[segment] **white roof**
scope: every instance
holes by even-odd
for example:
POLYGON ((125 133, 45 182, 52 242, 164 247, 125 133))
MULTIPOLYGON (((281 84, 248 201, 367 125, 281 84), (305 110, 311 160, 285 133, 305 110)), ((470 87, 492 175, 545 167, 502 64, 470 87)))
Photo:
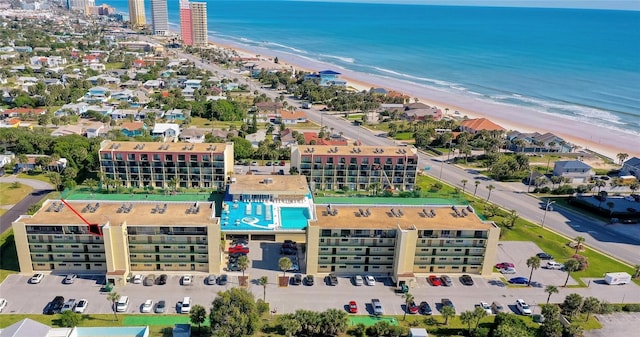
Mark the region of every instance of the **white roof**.
POLYGON ((152 132, 153 133, 163 133, 167 131, 168 130, 173 130, 177 133, 179 133, 180 129, 179 125, 174 123, 156 123, 152 132))

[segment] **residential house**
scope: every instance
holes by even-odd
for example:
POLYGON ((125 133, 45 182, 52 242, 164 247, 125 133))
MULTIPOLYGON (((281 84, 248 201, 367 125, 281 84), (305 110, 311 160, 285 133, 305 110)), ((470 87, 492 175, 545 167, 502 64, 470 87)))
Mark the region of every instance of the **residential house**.
POLYGON ((274 102, 268 101, 270 102, 259 102, 254 105, 254 114, 257 114, 256 117, 257 122, 262 123, 276 123, 278 120, 279 112, 283 107, 280 102, 274 102))
POLYGON ((515 152, 553 152, 568 153, 573 151, 574 145, 565 141, 561 138, 553 134, 548 132, 544 134, 541 134, 537 132, 529 133, 522 133, 518 131, 512 131, 507 133, 506 139, 511 142, 510 149, 515 152))
POLYGON ((249 141, 254 149, 258 148, 260 142, 265 140, 266 138, 266 131, 263 129, 259 129, 256 133, 252 134, 245 135, 245 139, 249 141))
POLYGON ((593 176, 596 174, 592 167, 579 160, 572 160, 570 161, 559 161, 555 162, 553 172, 553 176, 559 176, 570 179, 572 183, 576 184, 585 183, 593 176))
POLYGON ((390 92, 387 89, 383 88, 372 88, 371 90, 370 88, 370 93, 378 95, 382 95, 385 96, 390 92))
POLYGON ((182 131, 179 135, 179 140, 191 143, 204 143, 205 139, 205 135, 204 131, 201 130, 196 128, 187 128, 182 131))
POLYGON ((381 112, 385 111, 390 112, 404 113, 405 109, 405 105, 404 104, 396 103, 384 103, 379 105, 378 111, 381 112))
POLYGON ((80 125, 64 125, 59 127, 51 133, 51 136, 58 137, 56 136, 77 135, 82 135, 84 134, 84 130, 82 126, 80 125))
POLYGON ((289 128, 285 129, 279 133, 278 137, 283 147, 290 147, 290 146, 298 144, 296 137, 293 136, 293 130, 289 128))
POLYGON ((443 115, 441 110, 435 106, 431 106, 421 103, 406 104, 402 117, 407 120, 412 121, 422 121, 426 119, 430 118, 435 121, 441 120, 443 115))
POLYGON ((634 176, 639 182, 640 180, 640 158, 638 157, 632 157, 624 162, 623 166, 621 170, 621 176, 627 175, 634 176))
POLYGON ((502 127, 485 118, 479 118, 475 119, 467 119, 462 121, 460 125, 461 132, 468 132, 472 134, 475 134, 479 132, 484 130, 492 132, 497 132, 501 134, 506 130, 502 127))
POLYGON ((293 125, 301 123, 306 123, 307 121, 307 116, 305 112, 301 111, 296 111, 292 112, 290 111, 280 110, 279 113, 280 114, 279 119, 282 124, 289 125, 293 125))
POLYGON ((86 137, 89 138, 93 138, 106 136, 107 132, 107 130, 103 122, 96 122, 90 124, 86 126, 86 137))
POLYGON ((91 63, 89 66, 90 69, 95 71, 102 72, 106 70, 106 66, 104 64, 100 63, 91 63))
MULTIPOLYGON (((114 110, 114 107, 109 105, 102 106, 96 105, 90 105, 86 107, 86 112, 92 111, 96 112, 101 115, 104 116, 111 116, 111 114, 114 110)), ((84 117, 87 117, 86 113, 84 113, 80 116, 84 117)))
POLYGON ((82 63, 84 66, 88 66, 91 64, 96 64, 101 62, 101 58, 100 55, 99 55, 89 54, 91 55, 86 55, 82 57, 82 63))
POLYGON ((156 123, 152 131, 151 135, 154 137, 175 138, 179 136, 180 132, 180 125, 173 123, 156 123))
POLYGON ((49 67, 51 68, 56 67, 67 64, 67 63, 66 59, 60 56, 48 56, 50 57, 42 56, 34 56, 30 58, 30 63, 32 66, 49 67))
POLYGON ((97 86, 88 90, 88 92, 83 96, 82 100, 88 103, 103 103, 107 102, 110 98, 110 91, 108 88, 97 86))
POLYGON ((195 89, 192 87, 187 87, 183 89, 182 90, 182 96, 183 96, 185 100, 194 100, 194 97, 196 89, 195 89))
POLYGON ((121 126, 122 130, 121 131, 125 136, 132 137, 144 135, 147 128, 144 122, 138 121, 134 121, 136 122, 123 122, 121 126))
POLYGON ((115 109, 109 113, 109 115, 113 120, 128 119, 132 119, 137 121, 142 120, 146 118, 146 116, 143 111, 139 111, 136 109, 115 109))
POLYGON ((190 87, 196 89, 200 89, 202 86, 202 82, 201 80, 193 79, 189 79, 184 82, 184 86, 186 87, 190 87))
MULTIPOLYGON (((46 155, 27 155, 27 163, 17 163, 14 169, 19 172, 29 171, 34 170, 38 166, 37 163, 38 158, 51 158, 46 155)), ((49 171, 53 171, 62 172, 66 168, 67 164, 67 158, 61 158, 57 160, 52 160, 46 167, 42 167, 43 170, 49 171)))
POLYGON ((1 154, 0 157, 0 168, 4 168, 5 166, 9 164, 14 160, 15 156, 14 154, 10 153, 6 154, 1 154))
POLYGON ((308 74, 304 76, 304 80, 318 80, 321 86, 332 86, 330 85, 339 86, 346 86, 347 82, 339 78, 340 73, 332 70, 324 70, 314 74, 308 74))
POLYGON ((60 79, 54 78, 47 78, 42 81, 48 86, 53 85, 63 85, 63 83, 60 79))
POLYGON ((111 99, 116 101, 125 102, 131 102, 132 100, 133 95, 133 91, 132 91, 128 89, 124 89, 124 90, 117 91, 113 91, 111 94, 111 99))
POLYGON ((46 114, 46 109, 36 108, 14 108, 10 109, 7 109, 0 113, 1 118, 15 118, 15 117, 23 119, 35 119, 38 115, 42 115, 46 114))
POLYGON ((145 82, 144 81, 143 87, 149 89, 159 89, 164 87, 164 82, 161 80, 149 80, 145 82))
POLYGON ((189 110, 177 109, 173 109, 165 112, 162 117, 166 119, 167 121, 172 122, 181 122, 185 120, 190 115, 190 111, 189 110))
POLYGON ((237 83, 229 82, 221 85, 221 89, 224 91, 231 91, 236 90, 240 87, 239 86, 237 83))
POLYGON ((119 85, 121 81, 120 80, 119 78, 106 75, 102 74, 98 75, 87 78, 87 81, 91 82, 93 86, 94 85, 98 85, 102 82, 106 84, 113 85, 119 85))

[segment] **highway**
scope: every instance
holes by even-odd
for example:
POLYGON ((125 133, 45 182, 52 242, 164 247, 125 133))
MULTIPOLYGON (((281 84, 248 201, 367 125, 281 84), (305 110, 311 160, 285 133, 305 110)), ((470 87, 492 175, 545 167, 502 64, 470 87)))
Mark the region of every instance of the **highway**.
MULTIPOLYGON (((640 264, 640 237, 621 230, 615 230, 608 224, 559 207, 554 207, 553 211, 547 212, 545 219, 545 226, 570 238, 581 236, 585 238, 587 245, 617 258, 631 265, 640 264)), ((477 190, 477 196, 486 199, 490 191, 485 187, 490 184, 496 188, 491 192, 490 201, 508 210, 516 210, 520 217, 536 223, 541 223, 545 211, 541 207, 541 201, 524 192, 476 173, 445 162, 439 158, 419 152, 419 167, 423 169, 429 167, 425 172, 436 179, 440 178, 449 184, 462 188, 461 180, 467 179, 466 191, 471 191, 475 188, 474 181, 479 179, 481 183, 477 190)), ((328 114, 317 109, 305 109, 308 119, 333 129, 334 133, 342 132, 345 137, 360 140, 363 145, 378 146, 390 146, 397 145, 396 141, 385 137, 378 132, 373 132, 363 127, 353 125, 342 118, 342 114, 328 114)), ((179 57, 188 59, 201 68, 224 75, 229 79, 237 78, 239 83, 249 83, 252 91, 256 89, 274 99, 282 94, 278 91, 267 89, 262 89, 259 83, 253 80, 249 80, 235 71, 224 69, 214 64, 204 63, 197 58, 177 50, 179 57)), ((286 99, 290 105, 300 106, 301 102, 288 97, 286 99)))

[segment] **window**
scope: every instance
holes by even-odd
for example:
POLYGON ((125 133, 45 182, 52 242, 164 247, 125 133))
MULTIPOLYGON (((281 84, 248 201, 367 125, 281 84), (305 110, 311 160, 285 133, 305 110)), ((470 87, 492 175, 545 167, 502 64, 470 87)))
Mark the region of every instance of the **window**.
POLYGON ((137 160, 135 158, 135 154, 128 154, 127 157, 129 161, 133 161, 137 160))
POLYGON ((329 251, 329 248, 325 247, 323 247, 319 249, 321 250, 319 251, 329 251))
POLYGON ((64 245, 55 245, 55 248, 64 248, 64 245))
POLYGON ((187 156, 180 154, 182 155, 178 155, 178 161, 184 162, 186 157, 187 156))
POLYGON ((182 245, 183 246, 178 246, 178 249, 186 249, 186 246, 182 245))
POLYGON ((101 263, 95 263, 94 266, 97 267, 102 267, 103 264, 101 263))
POLYGON ((153 157, 153 161, 160 161, 160 155, 158 154, 154 154, 153 157))
POLYGON ((99 258, 103 256, 100 254, 94 254, 91 256, 99 258))
POLYGON ((347 249, 349 248, 344 247, 340 248, 341 253, 342 252, 345 252, 349 250, 347 249))
POLYGON ((343 257, 338 258, 341 260, 347 260, 347 257, 341 256, 343 257))
POLYGON ((165 258, 170 258, 173 256, 171 255, 166 254, 162 256, 165 258))
POLYGON ((169 155, 165 155, 165 161, 170 162, 174 161, 173 160, 173 155, 167 154, 169 155))
POLYGON ((42 245, 35 245, 32 247, 37 248, 41 248, 44 246, 42 245))

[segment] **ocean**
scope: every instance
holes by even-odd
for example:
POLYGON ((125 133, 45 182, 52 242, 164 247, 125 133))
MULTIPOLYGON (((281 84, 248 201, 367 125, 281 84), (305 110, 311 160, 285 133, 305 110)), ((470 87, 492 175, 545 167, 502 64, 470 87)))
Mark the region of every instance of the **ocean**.
MULTIPOLYGON (((268 49, 274 57, 289 54, 334 65, 339 68, 386 77, 514 107, 522 106, 607 128, 640 136, 640 11, 497 7, 446 6, 295 1, 252 1, 237 0, 233 1, 208 1, 208 26, 211 39, 251 48, 268 49)), ((179 23, 178 0, 169 1, 169 20, 176 30, 179 23)), ((123 13, 128 11, 127 0, 105 0, 123 13)), ((146 0, 146 10, 150 13, 150 4, 146 0)))

